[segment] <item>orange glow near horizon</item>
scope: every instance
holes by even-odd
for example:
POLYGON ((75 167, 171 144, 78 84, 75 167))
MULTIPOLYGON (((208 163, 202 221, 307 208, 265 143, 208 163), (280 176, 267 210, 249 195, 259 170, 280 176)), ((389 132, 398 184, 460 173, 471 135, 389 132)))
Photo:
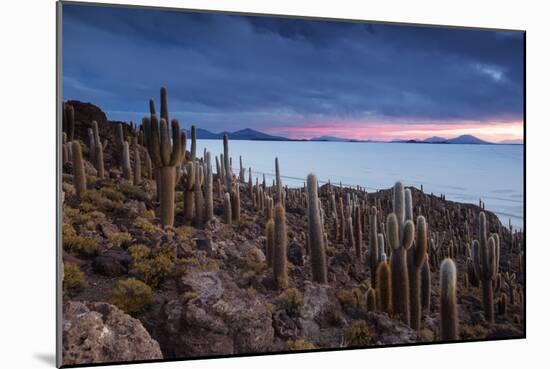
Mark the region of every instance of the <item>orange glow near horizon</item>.
POLYGON ((389 141, 399 139, 424 139, 435 136, 442 137, 448 139, 462 135, 469 134, 490 142, 499 142, 505 140, 523 140, 523 121, 517 122, 471 122, 436 124, 438 123, 416 124, 353 122, 310 123, 300 126, 278 126, 265 130, 272 134, 280 133, 294 139, 308 139, 321 136, 331 136, 361 140, 372 140, 389 141))

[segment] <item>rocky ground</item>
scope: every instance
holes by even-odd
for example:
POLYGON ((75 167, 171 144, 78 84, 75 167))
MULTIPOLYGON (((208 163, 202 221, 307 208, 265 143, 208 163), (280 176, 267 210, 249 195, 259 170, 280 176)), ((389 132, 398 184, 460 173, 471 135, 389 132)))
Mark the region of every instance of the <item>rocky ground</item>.
MULTIPOLYGON (((523 294, 524 286, 522 263, 523 235, 503 227, 495 215, 487 211, 488 230, 499 234, 501 241, 500 273, 495 283, 496 320, 492 324, 484 319, 480 288, 466 277, 469 245, 477 236, 477 216, 482 209, 474 205, 456 203, 412 188, 415 213, 425 215, 429 224, 430 260, 432 271, 431 306, 424 310, 421 329, 414 331, 391 315, 367 308, 366 293, 370 285, 370 269, 367 262, 369 227, 363 230, 362 258, 358 258, 355 250, 339 240, 327 229, 328 285, 312 283, 310 259, 306 248, 307 220, 306 207, 297 199, 286 203, 288 240, 289 286, 285 289, 278 289, 266 261, 266 219, 263 212, 257 210, 245 184, 240 187, 241 218, 231 225, 222 223, 223 208, 222 199, 214 195, 214 219, 202 227, 196 227, 182 215, 183 189, 180 183, 176 188, 176 214, 174 228, 162 229, 158 221, 155 180, 145 178, 137 186, 122 179, 113 129, 103 113, 92 105, 73 102, 77 112, 76 137, 82 141, 86 158, 86 128, 92 119, 97 120, 109 145, 105 153, 107 177, 99 180, 94 166, 86 160, 85 166, 88 182, 86 194, 80 200, 76 197, 71 162, 63 166, 63 260, 65 267, 63 317, 63 364, 182 358, 204 356, 414 343, 439 341, 439 263, 445 256, 452 256, 458 268, 458 307, 460 339, 467 340, 524 336, 523 294)), ((378 206, 380 223, 391 210, 391 189, 367 194, 366 204, 378 206)), ((320 193, 322 204, 329 204, 329 193, 365 195, 362 190, 323 186, 320 193)))

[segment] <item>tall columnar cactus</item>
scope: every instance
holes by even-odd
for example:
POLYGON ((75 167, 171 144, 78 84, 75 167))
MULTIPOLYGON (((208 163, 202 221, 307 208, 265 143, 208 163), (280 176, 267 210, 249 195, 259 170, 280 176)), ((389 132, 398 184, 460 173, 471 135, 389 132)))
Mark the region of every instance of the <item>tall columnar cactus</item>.
POLYGON ((195 162, 189 160, 185 165, 181 181, 183 186, 184 194, 184 217, 187 221, 191 221, 193 218, 195 205, 194 202, 194 197, 195 175, 196 167, 195 162))
POLYGON ((203 166, 196 164, 195 177, 194 191, 195 209, 195 226, 202 227, 204 223, 205 217, 205 205, 203 193, 202 188, 202 176, 203 166))
POLYGON ((92 123, 92 129, 94 137, 95 147, 95 152, 93 161, 97 170, 98 178, 103 179, 104 177, 104 157, 103 153, 104 147, 104 143, 101 141, 99 133, 98 125, 97 121, 93 120, 92 123))
POLYGON ((494 236, 487 238, 486 217, 484 212, 480 212, 479 217, 479 242, 474 239, 472 250, 474 267, 476 274, 481 282, 485 315, 485 319, 490 322, 494 322, 494 310, 493 287, 497 272, 497 256, 496 245, 494 236))
POLYGON ((117 130, 117 140, 119 145, 122 146, 125 141, 124 136, 123 126, 122 123, 118 123, 116 124, 117 130))
POLYGON ((421 307, 421 268, 425 263, 427 256, 428 241, 427 240, 427 224, 425 218, 422 216, 418 216, 416 223, 416 239, 413 247, 411 247, 407 253, 408 259, 409 284, 410 306, 410 315, 411 313, 410 324, 411 328, 416 330, 420 329, 421 317, 422 310, 421 307))
POLYGON ((366 295, 366 299, 367 311, 375 311, 376 309, 376 293, 374 289, 372 288, 368 288, 366 295))
POLYGON ((371 281, 372 286, 375 288, 377 287, 376 272, 379 260, 378 232, 377 225, 377 210, 374 206, 370 208, 369 223, 369 261, 371 281))
POLYGON ((274 252, 275 232, 275 224, 272 218, 266 224, 266 259, 267 265, 268 267, 272 267, 273 263, 274 252))
POLYGON ((339 206, 338 210, 338 214, 340 227, 340 232, 339 234, 340 238, 340 242, 344 243, 345 242, 346 234, 346 228, 345 215, 344 208, 343 199, 340 195, 338 206, 339 206))
POLYGON ((308 239, 310 244, 311 250, 310 249, 311 256, 312 272, 313 280, 318 283, 327 283, 327 267, 326 254, 321 220, 318 197, 318 184, 316 174, 310 173, 307 178, 308 214, 308 239))
POLYGON ((196 128, 193 124, 191 127, 191 140, 190 159, 191 161, 195 162, 196 158, 197 142, 196 144, 197 137, 196 132, 196 128))
POLYGON ((240 199, 240 184, 236 183, 232 191, 231 199, 232 211, 232 217, 234 221, 238 222, 240 219, 241 208, 240 199))
POLYGON ((137 141, 139 140, 135 136, 132 142, 134 158, 133 182, 134 185, 138 185, 140 184, 142 179, 141 176, 141 157, 140 153, 141 153, 140 147, 137 141))
POLYGON ((161 119, 163 119, 167 122, 170 122, 168 115, 167 96, 167 91, 166 87, 162 86, 160 90, 160 99, 161 107, 160 114, 161 119))
POLYGON ((232 223, 232 211, 231 196, 227 191, 224 195, 223 202, 224 217, 224 221, 226 224, 231 225, 232 223))
POLYGON ((355 211, 356 214, 355 219, 354 226, 355 246, 356 256, 359 261, 362 261, 363 256, 362 252, 363 248, 363 241, 362 222, 361 220, 362 216, 362 212, 359 206, 356 206, 355 211))
POLYGON ((282 182, 280 174, 280 170, 278 157, 276 157, 275 160, 276 180, 276 190, 275 203, 278 203, 283 201, 282 188, 282 182))
POLYGON ((213 175, 212 170, 211 155, 208 151, 205 156, 206 164, 205 188, 205 220, 208 221, 213 218, 213 175))
POLYGON ((355 242, 353 228, 353 220, 351 216, 348 216, 347 220, 346 221, 346 233, 349 235, 347 239, 347 245, 352 251, 355 247, 355 242))
POLYGON ((123 174, 123 178, 128 181, 132 180, 132 173, 131 169, 130 158, 129 145, 127 141, 124 141, 122 145, 122 160, 121 165, 123 174))
POLYGON ((440 269, 440 331, 441 339, 445 341, 456 340, 459 338, 458 333, 458 318, 456 302, 457 275, 455 263, 449 257, 442 262, 440 269))
POLYGON ((245 170, 243 166, 243 162, 241 154, 239 157, 239 181, 243 183, 245 182, 245 170))
POLYGON ((62 135, 62 163, 63 165, 67 163, 69 160, 69 151, 67 141, 67 136, 66 132, 63 132, 62 135))
POLYGON ((410 220, 405 220, 405 207, 403 184, 398 181, 394 187, 393 212, 388 215, 387 222, 388 241, 393 251, 391 255, 392 289, 392 303, 394 312, 405 324, 409 325, 410 321, 409 279, 407 264, 407 250, 411 247, 414 240, 414 223, 410 220))
POLYGON ((423 265, 421 271, 421 303, 422 309, 425 314, 429 314, 431 305, 431 276, 430 263, 427 257, 423 265))
POLYGON ((88 153, 89 157, 89 161, 93 163, 95 162, 95 152, 96 154, 95 139, 93 129, 89 128, 87 129, 88 139, 88 149, 89 147, 88 153))
POLYGON ((382 262, 378 264, 376 272, 377 288, 376 286, 378 308, 381 312, 391 313, 392 293, 392 289, 391 272, 389 264, 386 262, 382 262))
POLYGON ((73 106, 67 103, 63 103, 62 120, 62 127, 63 131, 67 133, 67 140, 70 142, 74 140, 75 122, 75 111, 73 106))
POLYGON ((176 166, 180 165, 183 159, 184 154, 183 150, 184 146, 183 140, 185 136, 180 134, 179 122, 173 118, 172 123, 172 140, 170 140, 167 121, 163 119, 159 123, 155 115, 152 115, 150 120, 146 118, 144 120, 144 133, 147 138, 148 150, 154 167, 158 170, 160 187, 158 192, 160 203, 160 221, 163 226, 173 226, 174 222, 176 166))
POLYGON ((75 140, 71 142, 72 148, 72 159, 74 184, 77 198, 81 198, 86 191, 87 187, 87 182, 86 175, 84 167, 84 163, 81 146, 79 141, 75 140))
POLYGON ((225 184, 227 190, 231 192, 232 184, 232 173, 229 154, 229 150, 228 135, 224 134, 223 140, 224 152, 223 160, 224 164, 225 184))
MULTIPOLYGON (((378 238, 377 242, 378 246, 378 263, 383 262, 387 262, 387 258, 385 246, 385 241, 384 234, 382 233, 378 233, 378 238)), ((374 279, 376 280, 376 273, 374 279)))
POLYGON ((275 206, 274 213, 275 234, 274 241, 273 271, 275 282, 279 288, 285 288, 288 286, 287 263, 287 245, 286 222, 285 208, 279 203, 275 206))

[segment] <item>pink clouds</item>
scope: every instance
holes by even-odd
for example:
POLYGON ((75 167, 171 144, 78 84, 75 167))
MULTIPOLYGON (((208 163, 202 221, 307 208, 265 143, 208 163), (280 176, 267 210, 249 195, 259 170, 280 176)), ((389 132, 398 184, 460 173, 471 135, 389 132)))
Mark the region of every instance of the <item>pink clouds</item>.
POLYGON ((294 139, 307 139, 322 136, 332 136, 362 140, 379 140, 384 141, 398 139, 423 139, 434 136, 450 138, 466 134, 470 134, 487 141, 496 142, 504 140, 519 139, 523 138, 523 121, 499 122, 462 122, 438 124, 434 123, 427 123, 423 124, 415 123, 408 124, 391 122, 387 123, 342 121, 344 122, 337 122, 307 123, 297 126, 277 126, 264 130, 272 134, 281 134, 294 139))

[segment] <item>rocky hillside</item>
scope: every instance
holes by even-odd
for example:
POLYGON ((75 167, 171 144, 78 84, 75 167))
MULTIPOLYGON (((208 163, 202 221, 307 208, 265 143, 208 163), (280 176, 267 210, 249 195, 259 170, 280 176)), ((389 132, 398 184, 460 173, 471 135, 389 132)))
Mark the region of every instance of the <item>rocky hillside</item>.
MULTIPOLYGON (((287 188, 278 181, 273 185, 249 176, 249 171, 229 165, 230 142, 225 141, 225 157, 199 157, 173 124, 171 145, 163 136, 164 120, 158 122, 153 104, 150 118, 141 130, 123 123, 109 122, 103 111, 92 105, 69 100, 66 108, 63 177, 64 201, 63 205, 64 319, 64 363, 107 362, 220 355, 414 343, 524 336, 523 234, 502 226, 495 215, 477 206, 452 202, 414 188, 395 188, 368 194, 364 189, 324 185, 313 202, 316 185, 308 188, 287 188), (440 272, 440 264, 448 257, 453 267, 440 272), (88 318, 74 321, 74 313, 80 311, 88 318), (98 329, 110 338, 98 340, 98 329), (165 142, 157 154, 155 143, 165 142)), ((223 150, 221 146, 210 148, 214 153, 223 150)))

